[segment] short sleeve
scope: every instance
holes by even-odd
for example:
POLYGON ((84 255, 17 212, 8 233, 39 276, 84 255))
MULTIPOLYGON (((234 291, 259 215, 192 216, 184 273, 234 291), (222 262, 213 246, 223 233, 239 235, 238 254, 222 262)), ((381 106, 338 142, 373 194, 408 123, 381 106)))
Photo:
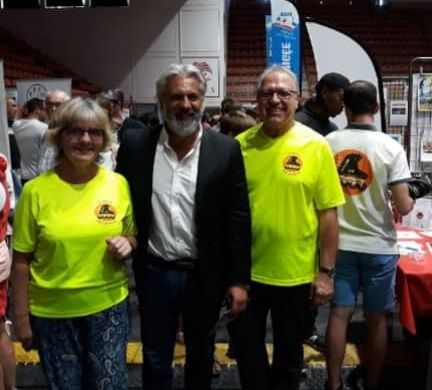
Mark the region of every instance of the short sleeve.
POLYGON ((30 253, 35 251, 37 238, 36 222, 34 210, 35 208, 35 200, 30 189, 29 184, 25 185, 16 207, 14 215, 12 246, 14 250, 25 253, 30 253))
POLYGON ((407 159, 405 152, 401 146, 396 143, 397 150, 392 161, 390 168, 388 180, 388 184, 395 184, 409 180, 411 177, 411 175, 407 159))
POLYGON ((319 169, 319 171, 315 195, 315 205, 318 210, 323 210, 339 206, 345 203, 345 197, 341 185, 334 158, 330 147, 327 143, 323 143, 320 152, 319 165, 318 163, 316 169, 319 169))
POLYGON ((135 223, 133 210, 131 198, 129 186, 125 178, 121 176, 123 182, 124 192, 123 200, 126 204, 125 211, 126 209, 125 215, 123 221, 123 235, 136 235, 136 227, 135 223))

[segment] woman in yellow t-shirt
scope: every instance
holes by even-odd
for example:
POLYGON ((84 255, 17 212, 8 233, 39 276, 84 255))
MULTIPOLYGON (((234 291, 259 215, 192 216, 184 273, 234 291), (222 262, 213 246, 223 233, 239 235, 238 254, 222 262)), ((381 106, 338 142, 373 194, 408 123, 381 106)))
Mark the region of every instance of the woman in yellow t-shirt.
POLYGON ((51 121, 48 135, 59 151, 55 168, 26 183, 17 206, 14 219, 12 283, 14 287, 15 328, 18 339, 26 350, 37 348, 46 377, 51 387, 61 389, 127 389, 126 349, 129 324, 127 299, 128 291, 124 260, 128 258, 136 245, 135 232, 128 185, 122 176, 107 169, 97 163, 100 153, 109 148, 111 131, 106 112, 92 99, 75 98, 59 107, 51 121))

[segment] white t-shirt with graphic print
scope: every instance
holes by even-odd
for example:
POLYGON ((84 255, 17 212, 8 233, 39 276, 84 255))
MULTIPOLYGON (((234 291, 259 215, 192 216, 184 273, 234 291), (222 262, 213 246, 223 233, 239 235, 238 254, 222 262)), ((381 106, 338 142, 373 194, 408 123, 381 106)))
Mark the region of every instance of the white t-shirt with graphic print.
POLYGON ((389 185, 408 181, 411 177, 406 155, 401 145, 387 134, 377 131, 373 125, 363 125, 351 123, 344 129, 330 133, 326 138, 332 148, 347 203, 338 208, 339 224, 340 228, 339 249, 358 252, 378 254, 397 254, 396 235, 392 212, 387 189, 389 185))

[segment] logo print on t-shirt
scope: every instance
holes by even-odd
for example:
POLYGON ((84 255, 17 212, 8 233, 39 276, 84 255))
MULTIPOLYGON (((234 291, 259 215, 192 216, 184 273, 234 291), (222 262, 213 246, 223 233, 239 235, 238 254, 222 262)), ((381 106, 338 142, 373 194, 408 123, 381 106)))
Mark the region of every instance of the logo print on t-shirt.
POLYGON ((283 167, 285 171, 286 172, 290 174, 296 174, 301 170, 303 163, 299 156, 295 154, 289 154, 285 159, 283 163, 283 167))
POLYGON ((344 193, 348 195, 358 195, 365 191, 369 186, 373 177, 372 167, 367 155, 366 155, 360 151, 353 149, 344 149, 335 154, 335 158, 340 180, 344 193))
POLYGON ((98 205, 95 211, 96 216, 99 222, 105 223, 109 223, 114 221, 116 217, 116 211, 114 207, 110 203, 106 202, 102 202, 102 203, 98 205))

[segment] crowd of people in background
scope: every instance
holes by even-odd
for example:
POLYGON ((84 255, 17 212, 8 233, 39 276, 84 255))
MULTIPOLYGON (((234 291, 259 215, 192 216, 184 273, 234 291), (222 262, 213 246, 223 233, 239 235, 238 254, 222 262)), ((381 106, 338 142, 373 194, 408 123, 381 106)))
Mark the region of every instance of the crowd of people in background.
MULTIPOLYGON (((172 64, 156 82, 158 110, 133 119, 125 115, 123 93, 117 89, 105 91, 93 98, 72 98, 62 90, 49 91, 45 99, 31 98, 19 110, 13 98, 7 98, 11 181, 18 201, 13 203, 13 257, 11 278, 15 335, 26 350, 37 348, 48 384, 55 389, 127 389, 126 350, 129 330, 128 291, 125 260, 131 258, 138 298, 144 361, 142 371, 143 388, 151 390, 172 390, 172 362, 180 316, 186 349, 185 390, 209 390, 214 369, 215 330, 221 316, 230 316, 229 332, 243 390, 293 390, 301 388, 304 342, 326 353, 328 373, 327 390, 344 389, 341 367, 345 349, 347 327, 356 305, 358 292, 362 290, 368 336, 367 352, 361 377, 364 389, 378 389, 386 350, 386 314, 394 305, 394 276, 397 259, 396 238, 390 203, 403 215, 412 209, 416 195, 409 189, 410 173, 402 147, 372 124, 378 108, 376 87, 365 81, 350 81, 339 73, 328 73, 317 82, 315 95, 300 108, 297 77, 284 67, 268 67, 258 79, 256 107, 245 107, 230 98, 224 99, 217 114, 204 111, 206 80, 195 66, 172 64), (318 307, 330 302, 331 309, 326 338, 313 328, 318 307), (265 344, 267 314, 271 313, 274 354, 270 365, 265 344), (331 120, 345 108, 348 128, 339 130, 331 120)), ((0 271, 0 389, 14 389, 14 358, 6 318, 8 272, 0 271)), ((7 161, 0 155, 0 223, 0 244, 6 243, 10 197, 5 174, 7 161)), ((7 249, 0 254, 0 264, 9 257, 7 249)))

